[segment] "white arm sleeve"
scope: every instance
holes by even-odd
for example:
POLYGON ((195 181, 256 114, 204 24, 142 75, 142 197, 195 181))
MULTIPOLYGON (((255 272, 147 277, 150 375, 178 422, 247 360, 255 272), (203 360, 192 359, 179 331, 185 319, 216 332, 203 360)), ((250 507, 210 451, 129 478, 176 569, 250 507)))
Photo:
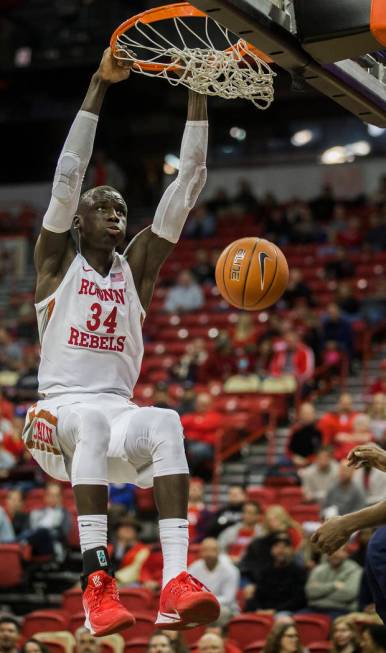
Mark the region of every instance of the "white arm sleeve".
POLYGON ((157 208, 152 226, 153 233, 176 244, 179 238, 189 213, 194 206, 200 193, 206 183, 206 161, 208 137, 208 121, 187 121, 182 141, 180 156, 180 166, 177 178, 166 189, 157 208))
POLYGON ((59 158, 55 173, 51 198, 49 206, 43 218, 43 228, 56 233, 62 233, 70 229, 78 204, 85 172, 91 157, 98 120, 98 116, 92 113, 80 110, 77 115, 72 125, 59 158))

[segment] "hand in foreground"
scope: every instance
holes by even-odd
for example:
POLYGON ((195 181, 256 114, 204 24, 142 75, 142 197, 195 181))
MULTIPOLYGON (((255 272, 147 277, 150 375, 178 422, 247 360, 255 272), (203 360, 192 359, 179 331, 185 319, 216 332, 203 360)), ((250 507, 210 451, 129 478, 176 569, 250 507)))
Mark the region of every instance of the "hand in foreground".
POLYGON ((115 58, 110 47, 104 51, 97 73, 98 77, 103 81, 109 83, 116 83, 128 79, 133 63, 129 61, 120 61, 115 58))
POLYGON ((386 473, 386 451, 385 451, 377 445, 369 443, 369 444, 360 445, 351 450, 348 456, 348 465, 356 468, 357 469, 363 465, 367 465, 371 467, 376 468, 386 473))
POLYGON ((323 524, 311 537, 311 541, 321 552, 330 554, 341 548, 346 543, 350 536, 343 524, 342 517, 334 517, 323 524))

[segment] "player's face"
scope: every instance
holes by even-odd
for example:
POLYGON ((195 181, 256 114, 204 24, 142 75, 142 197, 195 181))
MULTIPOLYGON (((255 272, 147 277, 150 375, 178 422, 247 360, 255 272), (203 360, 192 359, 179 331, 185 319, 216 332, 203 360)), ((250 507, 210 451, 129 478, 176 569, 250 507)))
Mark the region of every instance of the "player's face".
POLYGON ((127 220, 127 207, 119 192, 112 190, 96 190, 92 195, 88 202, 82 207, 79 223, 81 238, 89 244, 98 248, 114 248, 121 244, 124 240, 126 232, 127 220))

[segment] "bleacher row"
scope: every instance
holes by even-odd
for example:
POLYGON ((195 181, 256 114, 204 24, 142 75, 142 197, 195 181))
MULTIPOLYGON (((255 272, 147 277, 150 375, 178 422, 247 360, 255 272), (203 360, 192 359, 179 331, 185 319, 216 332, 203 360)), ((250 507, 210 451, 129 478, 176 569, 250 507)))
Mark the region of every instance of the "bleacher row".
MULTIPOLYGON (((22 634, 23 639, 27 639, 39 633, 52 633, 52 640, 45 636, 44 640, 52 653, 66 653, 65 649, 55 636, 56 632, 68 631, 73 634, 84 624, 84 615, 82 607, 80 587, 64 592, 61 609, 52 610, 37 610, 26 615, 23 623, 22 634)), ((132 612, 136 620, 136 624, 120 633, 125 642, 125 653, 146 653, 149 639, 157 629, 154 623, 158 608, 158 596, 152 595, 150 591, 140 588, 120 590, 121 602, 132 612)), ((254 614, 242 613, 232 618, 227 627, 227 638, 247 653, 260 652, 273 625, 274 621, 271 615, 258 612, 254 614)), ((315 653, 321 653, 330 649, 332 644, 328 641, 331 624, 330 618, 320 614, 297 614, 294 619, 302 645, 315 653)), ((187 646, 194 652, 198 640, 204 634, 206 627, 202 626, 184 631, 184 639, 187 646)), ((105 641, 102 646, 102 653, 115 653, 105 641)))

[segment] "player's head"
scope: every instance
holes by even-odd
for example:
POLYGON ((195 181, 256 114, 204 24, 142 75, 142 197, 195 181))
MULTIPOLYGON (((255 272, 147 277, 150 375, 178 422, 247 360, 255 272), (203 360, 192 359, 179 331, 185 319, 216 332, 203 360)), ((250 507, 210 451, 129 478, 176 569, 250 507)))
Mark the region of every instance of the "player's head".
POLYGON ((73 222, 73 226, 78 236, 80 248, 85 244, 89 247, 96 249, 110 251, 123 243, 126 234, 127 216, 127 206, 121 194, 116 190, 109 186, 98 186, 83 193, 80 199, 76 215, 73 222))

